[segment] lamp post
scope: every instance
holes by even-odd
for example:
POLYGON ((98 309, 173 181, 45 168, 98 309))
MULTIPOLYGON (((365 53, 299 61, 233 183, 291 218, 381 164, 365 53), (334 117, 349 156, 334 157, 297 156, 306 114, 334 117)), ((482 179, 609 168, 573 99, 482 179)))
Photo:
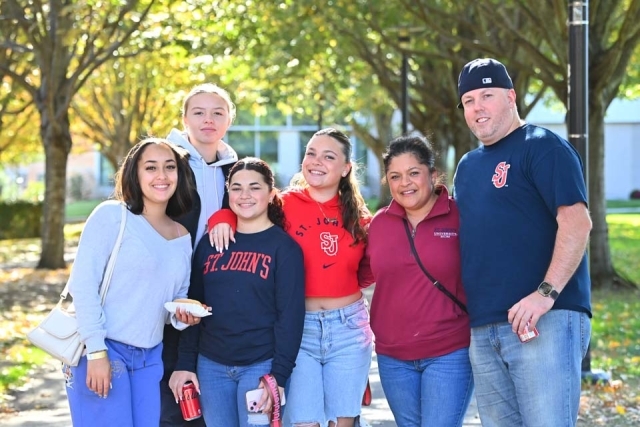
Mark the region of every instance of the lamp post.
MULTIPOLYGON (((589 175, 588 141, 589 137, 588 121, 589 87, 588 66, 588 27, 589 23, 588 6, 588 0, 568 0, 569 51, 568 90, 569 95, 568 104, 568 140, 575 147, 583 161, 583 169, 588 199, 589 175)), ((591 370, 590 344, 581 365, 582 378, 591 382, 609 382, 611 378, 610 374, 602 370, 591 370)))
POLYGON ((401 50, 402 59, 401 76, 401 102, 402 124, 402 134, 404 135, 408 133, 409 111, 408 80, 408 56, 407 51, 409 47, 410 39, 409 29, 405 28, 400 28, 398 32, 398 40, 401 50))
POLYGON ((584 176, 588 189, 588 107, 589 100, 588 83, 588 0, 575 1, 569 0, 568 10, 569 42, 569 48, 568 91, 569 95, 568 104, 568 131, 569 141, 577 150, 583 160, 584 176))

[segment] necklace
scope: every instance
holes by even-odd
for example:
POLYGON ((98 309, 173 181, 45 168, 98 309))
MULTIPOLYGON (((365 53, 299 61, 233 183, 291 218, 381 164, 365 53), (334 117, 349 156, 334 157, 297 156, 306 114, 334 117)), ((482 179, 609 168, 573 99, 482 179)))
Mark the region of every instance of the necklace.
POLYGON ((337 222, 337 218, 335 217, 330 217, 332 218, 327 217, 319 202, 318 202, 314 200, 316 203, 323 216, 328 223, 333 223, 337 222))

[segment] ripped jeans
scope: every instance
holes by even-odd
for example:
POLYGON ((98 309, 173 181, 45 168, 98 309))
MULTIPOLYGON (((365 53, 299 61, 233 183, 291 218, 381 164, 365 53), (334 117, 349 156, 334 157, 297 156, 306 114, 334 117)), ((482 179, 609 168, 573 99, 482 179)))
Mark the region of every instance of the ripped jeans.
POLYGON ((369 323, 368 303, 364 297, 358 301, 340 309, 306 313, 302 343, 287 390, 287 404, 284 408, 284 427, 290 427, 297 424, 314 423, 324 426, 330 421, 336 422, 339 417, 348 418, 360 416, 362 398, 366 385, 372 357, 373 343, 373 336, 369 323))

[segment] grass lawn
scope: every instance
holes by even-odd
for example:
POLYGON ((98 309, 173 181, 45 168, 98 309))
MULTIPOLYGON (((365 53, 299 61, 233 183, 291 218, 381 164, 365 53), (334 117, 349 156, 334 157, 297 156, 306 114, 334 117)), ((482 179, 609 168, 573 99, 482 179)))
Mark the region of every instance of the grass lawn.
MULTIPOLYGON (((593 311, 592 328, 592 367, 610 371, 616 376, 624 378, 630 375, 640 380, 640 291, 621 291, 617 292, 605 291, 595 291, 592 296, 593 311)), ((638 262, 640 258, 640 214, 609 214, 607 218, 609 229, 610 244, 611 254, 615 269, 622 275, 636 284, 640 284, 640 266, 638 262)))
POLYGON ((640 199, 636 199, 632 200, 609 200, 606 202, 607 208, 640 208, 640 199))
POLYGON ((611 371, 614 377, 625 379, 632 377, 640 378, 640 314, 640 293, 636 291, 622 291, 618 292, 604 291, 594 291, 592 299, 592 306, 593 310, 591 351, 592 355, 592 367, 611 371))
POLYGON ((610 214, 606 216, 609 229, 610 249, 614 266, 617 271, 626 278, 637 284, 640 284, 640 214, 610 214))
POLYGON ((65 208, 65 215, 67 219, 86 219, 91 212, 97 205, 104 200, 84 200, 82 201, 72 202, 67 204, 65 208))

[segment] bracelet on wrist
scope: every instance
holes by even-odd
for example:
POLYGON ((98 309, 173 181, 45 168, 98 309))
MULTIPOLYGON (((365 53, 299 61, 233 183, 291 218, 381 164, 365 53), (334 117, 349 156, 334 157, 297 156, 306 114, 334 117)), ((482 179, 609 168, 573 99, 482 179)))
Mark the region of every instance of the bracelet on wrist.
POLYGON ((100 351, 89 353, 87 355, 87 360, 95 360, 105 358, 107 357, 107 352, 106 350, 102 350, 100 351))

